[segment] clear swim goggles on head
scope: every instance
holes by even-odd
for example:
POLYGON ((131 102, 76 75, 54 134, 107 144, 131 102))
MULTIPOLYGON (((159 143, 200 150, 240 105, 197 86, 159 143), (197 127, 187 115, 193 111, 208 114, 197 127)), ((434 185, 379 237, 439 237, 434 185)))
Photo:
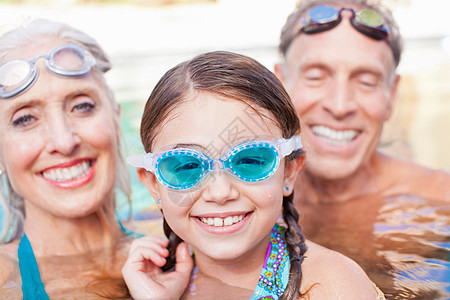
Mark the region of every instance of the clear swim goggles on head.
POLYGON ((198 151, 192 149, 180 148, 175 148, 159 154, 148 153, 144 155, 134 155, 127 158, 128 163, 135 167, 143 168, 155 174, 160 183, 169 188, 177 190, 186 190, 193 187, 204 180, 213 170, 224 169, 231 175, 241 180, 248 182, 255 182, 263 180, 273 175, 276 171, 282 158, 303 147, 299 136, 294 136, 289 139, 280 139, 276 141, 260 141, 260 140, 245 142, 230 149, 220 159, 213 159, 198 151))
POLYGON ((317 33, 329 30, 337 26, 342 20, 341 12, 345 10, 352 12, 352 17, 350 18, 350 22, 353 27, 360 32, 369 37, 376 40, 382 40, 388 37, 388 29, 384 25, 384 18, 376 11, 369 9, 364 9, 356 12, 350 8, 345 8, 337 9, 331 6, 325 5, 320 5, 310 9, 306 17, 301 19, 302 27, 299 31, 293 38, 302 32, 309 34, 317 33))
POLYGON ((68 77, 79 77, 87 74, 95 64, 95 58, 87 51, 78 45, 70 44, 65 44, 55 48, 47 55, 38 55, 29 61, 18 59, 8 61, 0 65, 0 98, 5 99, 13 97, 23 92, 34 83, 38 75, 38 69, 35 63, 41 58, 46 59, 46 67, 52 74, 68 77))

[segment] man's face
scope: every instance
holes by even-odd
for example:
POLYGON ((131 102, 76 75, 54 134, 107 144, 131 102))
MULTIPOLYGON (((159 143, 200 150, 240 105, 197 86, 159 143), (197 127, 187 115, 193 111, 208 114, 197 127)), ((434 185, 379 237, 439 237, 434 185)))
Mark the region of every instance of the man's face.
POLYGON ((307 157, 306 172, 314 177, 329 180, 340 180, 350 177, 362 169, 370 160, 375 151, 379 141, 384 121, 389 120, 398 81, 394 71, 395 67, 392 53, 386 41, 376 41, 356 31, 350 24, 347 14, 343 14, 343 20, 336 28, 321 33, 311 34, 300 34, 292 43, 286 55, 285 63, 276 66, 276 73, 284 85, 292 100, 302 122, 302 131, 307 157))

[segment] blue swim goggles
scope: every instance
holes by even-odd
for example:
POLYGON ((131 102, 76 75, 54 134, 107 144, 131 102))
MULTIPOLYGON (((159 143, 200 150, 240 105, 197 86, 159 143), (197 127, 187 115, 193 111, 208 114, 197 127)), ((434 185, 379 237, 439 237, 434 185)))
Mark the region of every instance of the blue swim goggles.
POLYGON ((354 9, 348 8, 335 9, 334 7, 326 5, 320 5, 309 10, 307 17, 303 18, 301 21, 303 25, 301 31, 311 34, 329 30, 337 26, 342 21, 341 12, 345 10, 352 12, 352 17, 350 18, 350 22, 354 28, 365 35, 377 40, 381 40, 386 38, 388 34, 388 30, 384 25, 384 18, 376 11, 369 9, 364 9, 356 12, 354 9))
POLYGON ((70 44, 64 44, 53 49, 49 54, 39 55, 29 61, 18 59, 8 61, 0 65, 0 98, 5 99, 13 97, 27 90, 34 83, 38 76, 38 69, 35 63, 41 58, 46 59, 46 68, 53 74, 66 77, 79 77, 87 74, 95 64, 95 58, 87 51, 78 45, 70 44))
POLYGON ((298 136, 294 136, 289 139, 282 138, 276 141, 263 141, 259 140, 246 142, 237 145, 230 149, 220 159, 213 159, 198 151, 192 149, 180 148, 175 148, 159 154, 149 153, 142 155, 132 155, 127 158, 128 163, 134 167, 143 168, 155 174, 160 183, 169 188, 177 190, 187 190, 204 181, 213 170, 224 169, 231 175, 241 180, 248 182, 254 182, 261 181, 268 178, 274 174, 279 166, 281 159, 295 151, 302 148, 301 138, 298 136))
POLYGON ((351 8, 345 8, 337 9, 331 6, 325 5, 320 5, 312 8, 308 11, 306 17, 301 19, 302 27, 293 35, 288 44, 289 46, 295 38, 301 33, 311 34, 318 33, 333 29, 335 27, 342 21, 341 13, 346 10, 352 13, 350 20, 351 25, 359 32, 375 40, 382 40, 387 38, 388 34, 388 29, 385 25, 384 18, 376 11, 369 9, 364 9, 356 11, 351 8))

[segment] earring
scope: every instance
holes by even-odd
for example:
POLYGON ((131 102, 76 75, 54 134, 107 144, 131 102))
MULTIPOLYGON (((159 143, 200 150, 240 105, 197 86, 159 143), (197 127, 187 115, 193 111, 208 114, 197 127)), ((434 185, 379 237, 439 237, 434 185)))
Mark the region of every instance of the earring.
POLYGON ((289 187, 286 187, 286 191, 289 191, 289 187))
POLYGON ((161 203, 161 199, 158 199, 157 202, 159 205, 161 203))

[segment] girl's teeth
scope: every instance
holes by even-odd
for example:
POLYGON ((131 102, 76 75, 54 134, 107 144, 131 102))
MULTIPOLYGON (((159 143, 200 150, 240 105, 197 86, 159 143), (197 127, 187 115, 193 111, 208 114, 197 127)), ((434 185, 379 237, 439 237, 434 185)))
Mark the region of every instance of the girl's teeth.
POLYGON ((232 225, 233 223, 233 217, 229 216, 230 217, 226 217, 223 222, 224 225, 227 226, 232 225))
POLYGON ((229 216, 225 218, 213 217, 215 218, 208 218, 204 217, 200 219, 203 223, 208 225, 211 226, 218 227, 229 226, 234 224, 240 221, 244 218, 244 215, 240 215, 238 216, 229 216))
POLYGON ((219 218, 215 217, 217 218, 214 218, 214 226, 218 227, 222 227, 223 225, 223 219, 219 218))

